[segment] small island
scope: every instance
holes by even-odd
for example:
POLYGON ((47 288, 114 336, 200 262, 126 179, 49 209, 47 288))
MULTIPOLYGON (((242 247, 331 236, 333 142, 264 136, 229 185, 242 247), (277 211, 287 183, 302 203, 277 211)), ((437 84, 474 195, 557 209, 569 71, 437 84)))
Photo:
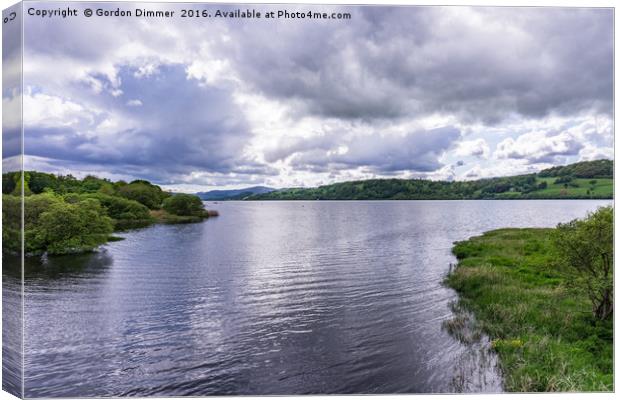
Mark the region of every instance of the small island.
POLYGON ((3 173, 3 254, 19 254, 21 250, 21 232, 22 192, 24 211, 24 251, 29 257, 46 253, 52 255, 88 252, 109 241, 122 239, 112 235, 115 232, 144 227, 157 223, 175 224, 200 222, 210 217, 219 215, 215 210, 205 210, 202 201, 196 195, 167 192, 147 180, 121 181, 115 182, 89 175, 80 180, 70 175, 57 175, 33 171, 25 171, 21 180, 21 172, 3 173))

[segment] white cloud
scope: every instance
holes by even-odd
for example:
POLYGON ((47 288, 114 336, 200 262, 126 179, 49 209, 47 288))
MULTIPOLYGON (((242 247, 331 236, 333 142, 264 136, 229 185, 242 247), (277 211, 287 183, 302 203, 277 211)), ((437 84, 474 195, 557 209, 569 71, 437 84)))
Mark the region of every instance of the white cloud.
POLYGON ((2 102, 2 125, 3 129, 13 129, 21 127, 22 119, 22 96, 15 92, 13 92, 10 97, 3 97, 2 102))
POLYGON ((143 105, 142 101, 138 99, 134 99, 127 101, 126 105, 132 107, 138 107, 143 105))
POLYGON ((556 135, 550 136, 543 132, 531 132, 519 136, 516 140, 512 138, 507 138, 498 144, 494 154, 497 159, 505 159, 509 158, 516 159, 527 159, 530 163, 537 162, 552 161, 555 156, 575 156, 583 146, 574 136, 567 132, 563 132, 556 135))
POLYGON ((472 156, 482 158, 488 158, 490 151, 489 146, 485 140, 480 138, 473 140, 463 141, 459 143, 454 153, 458 156, 472 156))
POLYGON ((601 159, 614 159, 614 151, 613 147, 598 147, 588 144, 579 152, 579 161, 589 161, 601 159))
POLYGON ((139 171, 173 167, 190 172, 165 176, 188 185, 223 185, 246 182, 290 186, 387 176, 444 179, 519 173, 549 163, 612 156, 613 122, 607 110, 610 103, 609 81, 611 17, 610 12, 471 8, 372 8, 355 8, 355 18, 347 24, 319 22, 278 25, 276 37, 272 26, 219 21, 208 24, 175 23, 167 21, 102 20, 96 25, 84 20, 34 22, 26 42, 25 80, 38 90, 30 92, 28 118, 31 128, 75 128, 73 141, 89 163, 97 153, 103 170, 118 159, 139 171), (445 141, 419 133, 452 126, 464 136, 445 141), (178 137, 189 137, 201 144, 168 151, 178 137), (169 86, 172 71, 180 71, 183 82, 175 81, 182 93, 169 86), (66 43, 63 53, 54 50, 57 43, 66 43), (194 111, 189 125, 186 109, 194 111), (196 104, 186 101, 188 92, 196 104), (191 168, 181 164, 191 159, 191 168), (466 166, 456 164, 463 157, 466 166))
POLYGON ((491 163, 483 165, 477 164, 470 168, 469 168, 458 177, 459 180, 475 180, 479 179, 506 176, 510 176, 524 174, 535 173, 543 169, 553 166, 551 163, 543 163, 531 164, 526 160, 506 159, 508 160, 495 160, 491 163))
POLYGON ((82 121, 94 122, 94 116, 80 104, 67 99, 43 93, 33 93, 31 89, 27 89, 23 97, 24 115, 24 125, 28 127, 36 126, 39 127, 54 128, 79 125, 82 121))

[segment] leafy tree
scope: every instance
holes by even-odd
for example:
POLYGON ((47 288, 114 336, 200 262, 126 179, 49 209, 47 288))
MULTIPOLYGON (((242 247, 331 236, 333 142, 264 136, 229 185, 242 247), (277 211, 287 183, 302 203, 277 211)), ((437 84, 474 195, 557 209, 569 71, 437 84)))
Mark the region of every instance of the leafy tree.
POLYGON ((37 194, 41 193, 47 188, 57 189, 57 180, 55 176, 50 174, 31 171, 27 173, 30 177, 29 182, 29 186, 32 193, 37 194))
POLYGON ((566 176, 562 176, 556 179, 555 178, 554 184, 566 184, 570 182, 574 179, 573 176, 567 175, 566 176))
POLYGON ((113 184, 108 182, 107 182, 103 184, 102 185, 98 190, 98 193, 101 193, 107 195, 113 196, 116 194, 116 190, 113 184))
POLYGON ((594 161, 590 161, 580 162, 564 166, 553 167, 542 171, 539 174, 540 177, 556 177, 568 175, 571 175, 577 178, 611 178, 613 175, 613 160, 596 160, 594 161))
POLYGON ((153 185, 145 181, 136 181, 122 186, 118 189, 120 196, 124 197, 131 200, 134 200, 144 205, 150 209, 159 209, 166 195, 159 186, 153 185))
POLYGON ((35 241, 50 254, 63 254, 89 251, 106 242, 109 235, 113 230, 112 219, 106 216, 99 202, 95 199, 86 199, 74 204, 61 202, 52 204, 47 211, 41 213, 36 230, 35 241))
POLYGON ((75 193, 81 191, 81 181, 77 179, 70 174, 66 175, 61 175, 57 176, 58 188, 56 192, 61 194, 68 193, 75 193))
POLYGON ((24 233, 25 251, 28 253, 36 253, 44 251, 44 244, 42 244, 37 236, 39 232, 39 219, 42 213, 50 209, 50 207, 54 204, 62 203, 62 198, 52 193, 45 193, 29 196, 24 198, 24 233))
POLYGON ((581 220, 577 219, 565 224, 559 224, 553 238, 553 242, 557 251, 557 259, 561 270, 565 273, 576 288, 585 292, 592 303, 592 312, 595 318, 602 320, 612 317, 613 311, 613 207, 601 207, 595 212, 589 214, 587 218, 581 220))
POLYGON ((19 174, 19 172, 7 172, 9 173, 4 173, 2 176, 2 193, 4 194, 8 194, 12 193, 15 189, 16 184, 15 177, 16 174, 19 174))
POLYGON ((24 196, 28 196, 32 194, 32 193, 29 187, 29 183, 30 175, 26 172, 24 172, 23 176, 23 180, 22 180, 20 175, 15 176, 15 187, 12 193, 11 194, 15 196, 21 196, 22 194, 22 185, 23 187, 23 194, 24 196))
POLYGON ((148 208, 142 204, 134 200, 130 200, 122 197, 108 195, 101 193, 80 195, 82 199, 87 198, 93 198, 98 200, 101 204, 109 217, 114 219, 115 229, 123 229, 134 228, 147 225, 153 222, 148 208))
POLYGON ((3 240, 2 247, 3 254, 18 254, 21 250, 21 214, 22 206, 21 197, 3 194, 2 199, 2 236, 3 240))
POLYGON ((80 191, 86 193, 93 193, 99 191, 104 185, 109 184, 109 181, 105 179, 101 179, 91 175, 87 175, 82 181, 81 184, 80 191))
POLYGON ((181 216, 204 216, 205 214, 204 205, 198 196, 186 194, 176 194, 164 200, 163 205, 164 210, 169 213, 181 216))

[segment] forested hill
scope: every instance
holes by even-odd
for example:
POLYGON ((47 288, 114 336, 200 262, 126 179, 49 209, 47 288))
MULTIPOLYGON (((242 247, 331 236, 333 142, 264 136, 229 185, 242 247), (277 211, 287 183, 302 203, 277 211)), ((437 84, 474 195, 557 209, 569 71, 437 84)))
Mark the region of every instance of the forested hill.
POLYGON ((447 182, 418 179, 409 180, 401 179, 376 179, 338 183, 314 188, 291 188, 247 197, 246 200, 408 200, 431 199, 613 199, 613 160, 596 160, 555 167, 533 174, 466 181, 447 182))

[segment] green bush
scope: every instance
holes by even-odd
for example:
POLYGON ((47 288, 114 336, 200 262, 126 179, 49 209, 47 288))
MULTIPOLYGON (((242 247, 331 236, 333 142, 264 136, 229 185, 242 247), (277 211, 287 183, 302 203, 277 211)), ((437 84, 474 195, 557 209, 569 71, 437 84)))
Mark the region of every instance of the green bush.
POLYGON ((193 216, 208 217, 208 215, 204 209, 204 205, 198 196, 186 194, 176 194, 164 200, 163 205, 164 210, 169 213, 181 216, 193 216))
POLYGON ((3 194, 2 199, 2 233, 3 243, 2 248, 3 254, 18 254, 21 250, 21 202, 20 197, 11 195, 3 194))
POLYGON ((574 178, 572 176, 568 175, 564 176, 562 176, 554 180, 554 184, 568 184, 568 183, 573 181, 574 178))
MULTIPOLYGON (((113 231, 112 219, 108 217, 97 199, 83 199, 72 202, 65 202, 62 197, 49 193, 43 193, 24 197, 24 251, 28 254, 40 254, 46 252, 53 254, 61 254, 90 251, 99 245, 105 243, 109 234, 113 231)), ((3 195, 3 254, 18 254, 21 250, 21 200, 20 196, 3 195)))
POLYGON ((161 190, 160 186, 152 185, 145 181, 136 181, 122 186, 118 188, 119 195, 125 198, 136 201, 151 209, 160 209, 162 202, 167 196, 167 194, 161 190))
POLYGON ((50 254, 65 254, 89 251, 106 242, 108 237, 113 231, 112 219, 108 217, 98 201, 94 199, 86 199, 73 204, 63 202, 53 203, 48 210, 40 214, 38 224, 34 229, 36 233, 31 241, 35 245, 41 250, 45 250, 50 254))
POLYGON ((557 251, 557 262, 566 276, 568 282, 575 288, 586 293, 592 304, 592 312, 595 317, 602 320, 613 316, 613 207, 601 207, 596 212, 589 214, 587 218, 581 220, 577 219, 565 224, 559 224, 553 235, 555 247, 557 251))
POLYGON ((102 206, 107 215, 113 219, 115 230, 121 230, 144 227, 149 225, 155 221, 151 216, 148 208, 136 201, 127 199, 122 197, 108 195, 103 193, 89 193, 87 194, 69 194, 64 196, 65 200, 70 203, 74 203, 89 198, 98 200, 102 206))

